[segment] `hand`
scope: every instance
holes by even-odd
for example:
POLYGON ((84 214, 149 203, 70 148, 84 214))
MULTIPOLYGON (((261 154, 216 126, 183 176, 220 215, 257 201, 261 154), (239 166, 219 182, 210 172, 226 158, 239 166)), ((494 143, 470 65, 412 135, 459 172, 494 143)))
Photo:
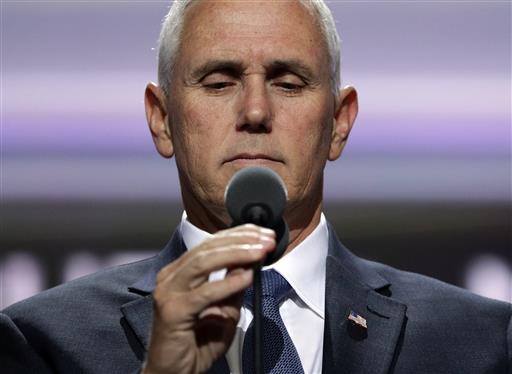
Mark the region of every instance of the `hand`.
POLYGON ((147 357, 143 373, 199 373, 208 370, 217 359, 227 351, 233 339, 239 318, 244 289, 252 284, 252 266, 257 262, 264 259, 267 253, 275 248, 275 231, 248 224, 219 232, 162 269, 157 276, 154 297, 152 330, 147 357), (208 277, 211 272, 226 268, 228 272, 224 280, 208 282, 208 277))

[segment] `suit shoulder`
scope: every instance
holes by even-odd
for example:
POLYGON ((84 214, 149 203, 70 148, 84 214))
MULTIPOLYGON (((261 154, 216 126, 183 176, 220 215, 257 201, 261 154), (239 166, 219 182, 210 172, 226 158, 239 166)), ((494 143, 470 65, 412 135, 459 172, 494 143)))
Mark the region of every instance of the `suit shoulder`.
POLYGON ((397 269, 387 265, 367 260, 361 259, 364 264, 370 267, 391 283, 390 289, 393 298, 406 301, 410 305, 417 305, 434 307, 442 309, 445 306, 452 309, 455 308, 462 311, 469 306, 478 313, 486 313, 491 312, 509 316, 512 312, 512 305, 506 302, 492 299, 474 294, 467 290, 447 283, 424 275, 407 271, 397 269))
POLYGON ((21 301, 6 308, 1 312, 13 318, 22 318, 27 315, 34 316, 34 308, 46 315, 82 308, 89 308, 91 304, 105 307, 111 304, 119 305, 132 299, 134 295, 128 291, 128 287, 138 280, 145 273, 149 270, 153 262, 153 257, 131 263, 107 268, 86 276, 73 280, 49 289, 27 299, 21 301))
MULTIPOLYGON (((55 287, 11 306, 0 313, 0 336, 7 336, 10 344, 4 345, 0 344, 0 354, 10 358, 15 368, 21 365, 23 369, 14 371, 28 371, 27 367, 37 365, 51 368, 51 372, 98 372, 99 364, 104 372, 115 372, 114 367, 120 372, 132 372, 140 364, 135 356, 131 355, 131 344, 127 344, 130 334, 126 328, 122 306, 143 299, 142 295, 130 291, 129 287, 150 271, 154 263, 151 258, 133 263, 109 268, 55 287), (123 357, 114 361, 98 359, 99 355, 106 359, 107 352, 109 357, 123 357)), ((38 369, 33 372, 50 372, 38 369)))

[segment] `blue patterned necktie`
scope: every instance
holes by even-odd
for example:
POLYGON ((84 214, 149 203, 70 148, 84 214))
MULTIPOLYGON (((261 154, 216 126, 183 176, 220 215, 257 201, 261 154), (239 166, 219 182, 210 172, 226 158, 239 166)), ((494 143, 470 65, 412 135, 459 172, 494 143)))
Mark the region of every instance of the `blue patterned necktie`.
MULTIPOLYGON (((289 284, 280 274, 273 270, 261 271, 262 291, 262 338, 263 348, 262 346, 263 371, 265 374, 270 373, 276 374, 281 373, 304 373, 297 351, 286 329, 279 312, 279 303, 289 292, 292 288, 289 284)), ((254 327, 252 321, 244 337, 242 360, 243 374, 254 374, 254 327)), ((244 297, 244 304, 252 310, 252 300, 254 292, 252 286, 246 290, 244 297)))

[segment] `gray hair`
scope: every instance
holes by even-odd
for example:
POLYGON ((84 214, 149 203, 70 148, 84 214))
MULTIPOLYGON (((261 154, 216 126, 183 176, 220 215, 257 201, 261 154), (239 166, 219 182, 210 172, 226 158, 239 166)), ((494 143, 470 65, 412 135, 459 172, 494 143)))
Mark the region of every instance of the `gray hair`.
MULTIPOLYGON (((162 24, 158 45, 158 84, 167 95, 171 82, 171 78, 175 65, 176 55, 180 46, 181 38, 184 22, 184 16, 187 8, 194 0, 175 0, 172 5, 162 24)), ((335 23, 331 12, 323 0, 299 0, 317 20, 326 43, 328 50, 330 70, 330 81, 333 94, 337 97, 341 82, 341 78, 340 71, 341 67, 340 58, 340 42, 335 23)))

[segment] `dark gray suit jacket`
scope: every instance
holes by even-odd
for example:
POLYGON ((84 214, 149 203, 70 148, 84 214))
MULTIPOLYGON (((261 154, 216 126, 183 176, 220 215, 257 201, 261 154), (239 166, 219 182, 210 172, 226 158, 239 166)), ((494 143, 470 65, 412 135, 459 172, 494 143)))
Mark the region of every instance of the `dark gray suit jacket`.
MULTIPOLYGON (((397 270, 387 266, 358 258, 342 246, 331 227, 330 231, 326 291, 323 372, 347 374, 407 373, 499 374, 512 373, 512 304, 487 299, 427 277, 397 270), (347 319, 351 310, 367 319, 367 329, 360 328, 347 319)), ((153 258, 103 271, 54 288, 5 309, 0 315, 0 373, 124 373, 137 372, 143 362, 152 316, 152 291, 158 270, 181 255, 185 249, 180 234, 176 232, 166 248, 153 258)), ((227 361, 223 358, 217 361, 211 373, 228 373, 227 361)))

